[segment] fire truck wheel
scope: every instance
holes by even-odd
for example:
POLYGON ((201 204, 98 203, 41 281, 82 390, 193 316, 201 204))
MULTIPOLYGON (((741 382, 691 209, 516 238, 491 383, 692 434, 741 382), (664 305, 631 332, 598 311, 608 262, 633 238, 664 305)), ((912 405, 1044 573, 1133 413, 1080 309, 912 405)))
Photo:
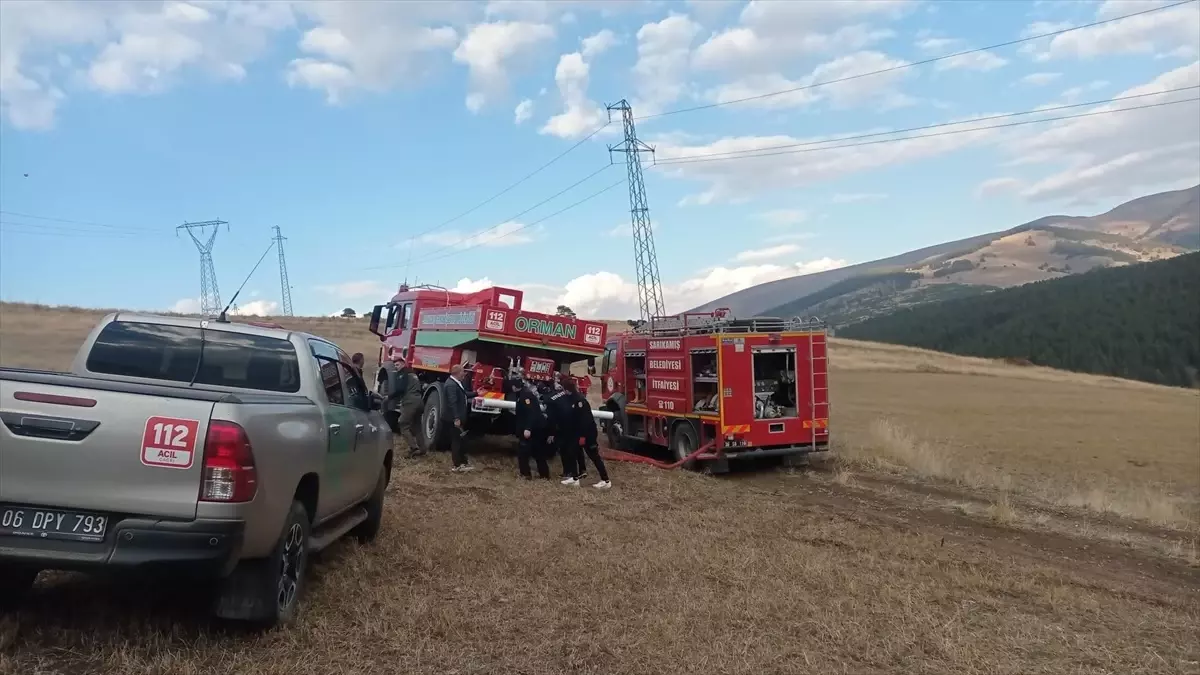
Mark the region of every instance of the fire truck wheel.
POLYGON ((428 452, 440 449, 446 433, 443 427, 441 404, 441 389, 433 386, 433 390, 426 398, 421 420, 420 433, 418 440, 423 452, 428 452))
MULTIPOLYGON (((673 428, 671 439, 671 447, 677 461, 682 460, 694 453, 698 447, 698 438, 695 430, 691 424, 686 422, 680 422, 673 428)), ((681 465, 686 469, 694 469, 698 465, 694 459, 681 465)))
POLYGON ((613 413, 613 419, 604 424, 604 429, 606 434, 608 447, 614 450, 627 450, 624 434, 628 426, 628 421, 627 416, 622 408, 614 402, 611 402, 604 407, 613 413))

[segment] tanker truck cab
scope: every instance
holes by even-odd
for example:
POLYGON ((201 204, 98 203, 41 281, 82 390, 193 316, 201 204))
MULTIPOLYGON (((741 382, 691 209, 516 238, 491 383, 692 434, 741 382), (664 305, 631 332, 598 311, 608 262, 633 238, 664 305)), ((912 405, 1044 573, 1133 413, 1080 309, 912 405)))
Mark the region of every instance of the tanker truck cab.
POLYGON ((610 339, 601 358, 601 378, 605 409, 614 413, 613 421, 604 427, 611 447, 624 449, 648 446, 669 449, 675 459, 717 471, 726 471, 731 460, 782 456, 786 463, 794 463, 811 453, 829 449, 829 408, 825 330, 818 320, 765 318, 735 319, 722 310, 654 318, 643 326, 610 339))
MULTIPOLYGON (((471 293, 459 293, 436 286, 402 286, 388 303, 374 307, 369 328, 380 340, 379 365, 394 352, 404 356, 422 381, 424 403, 418 440, 426 450, 444 447, 448 440, 441 395, 452 365, 464 366, 464 387, 474 394, 466 426, 472 434, 511 434, 513 414, 482 402, 487 399, 513 399, 511 384, 513 372, 518 366, 534 379, 550 379, 552 372, 568 372, 586 360, 590 369, 604 350, 607 325, 570 316, 548 315, 524 309, 522 290, 494 286, 471 293)), ((575 376, 584 392, 590 385, 589 377, 575 376)))

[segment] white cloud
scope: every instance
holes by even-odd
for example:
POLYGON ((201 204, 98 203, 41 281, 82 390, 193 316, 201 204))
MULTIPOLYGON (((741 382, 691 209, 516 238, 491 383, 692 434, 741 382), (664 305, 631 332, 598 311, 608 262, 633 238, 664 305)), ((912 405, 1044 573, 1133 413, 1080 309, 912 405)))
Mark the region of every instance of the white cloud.
POLYGON ((924 52, 933 55, 940 55, 963 50, 961 40, 950 38, 927 37, 917 42, 917 47, 924 52))
POLYGON ((1007 64, 1007 60, 990 52, 974 52, 939 61, 935 65, 935 70, 943 71, 950 70, 967 70, 985 72, 997 69, 1007 64))
MULTIPOLYGON (((1021 50, 1039 61, 1070 58, 1087 59, 1106 55, 1129 54, 1169 54, 1175 57, 1193 59, 1200 55, 1200 4, 1191 3, 1168 9, 1132 17, 1119 21, 1063 34, 1026 44, 1021 50)), ((1107 0, 1098 7, 1095 19, 1108 19, 1144 10, 1167 3, 1156 0, 1107 0)), ((1026 27, 1027 36, 1062 29, 1063 25, 1038 22, 1026 27)))
POLYGON ((257 300, 242 304, 230 310, 230 314, 241 316, 273 316, 278 314, 278 303, 273 301, 260 300, 257 300))
POLYGON ((772 246, 758 249, 744 250, 735 255, 735 262, 751 262, 777 259, 795 253, 801 249, 797 244, 779 244, 772 246))
POLYGON ((590 60, 606 51, 617 44, 618 40, 615 34, 611 30, 605 29, 595 34, 583 39, 581 43, 581 53, 585 60, 590 60))
MULTIPOLYGON (((938 71, 959 70, 969 70, 985 72, 997 69, 1007 64, 1007 60, 991 52, 974 52, 939 61, 934 64, 934 70, 938 71)), ((917 45, 920 50, 930 55, 945 56, 950 54, 969 51, 971 47, 961 39, 928 37, 918 41, 917 45)))
POLYGON ((853 203, 867 201, 878 201, 886 198, 887 194, 877 193, 835 193, 831 199, 831 203, 840 204, 853 203))
POLYGON ((317 0, 296 4, 297 12, 316 25, 304 33, 299 44, 300 49, 306 56, 291 60, 284 77, 290 86, 308 88, 324 92, 328 103, 341 103, 354 90, 381 92, 395 86, 412 84, 424 78, 434 66, 459 44, 459 27, 467 22, 471 14, 471 8, 455 3, 413 0, 402 3, 378 2, 343 2, 339 0, 317 0))
MULTIPOLYGON (((255 300, 231 308, 228 314, 239 316, 276 316, 279 305, 275 301, 255 300)), ((175 302, 167 311, 179 314, 201 314, 201 301, 196 298, 184 298, 175 302)))
POLYGON ((496 285, 490 278, 485 277, 480 279, 461 278, 454 286, 449 288, 450 292, 465 293, 473 293, 496 285))
POLYGON ((453 53, 453 61, 467 65, 469 72, 469 89, 467 97, 467 108, 477 113, 489 100, 506 92, 508 85, 508 67, 530 55, 541 45, 550 41, 555 37, 555 28, 549 24, 517 21, 501 21, 473 25, 453 53))
POLYGON ((610 31, 602 31, 583 40, 580 51, 562 54, 555 70, 555 81, 558 89, 563 111, 549 118, 538 133, 569 139, 581 137, 604 125, 608 120, 607 110, 588 97, 591 60, 615 43, 615 38, 610 31))
POLYGON ((1050 83, 1060 78, 1062 73, 1052 72, 1037 72, 1026 75, 1020 79, 1020 82, 1035 86, 1042 86, 1050 83))
MULTIPOLYGON (((903 141, 862 145, 815 145, 837 141, 838 137, 797 138, 789 136, 748 136, 723 138, 704 145, 676 146, 661 143, 658 148, 661 156, 685 160, 674 163, 662 162, 653 168, 671 177, 704 182, 709 186, 701 192, 690 195, 681 204, 703 205, 718 202, 731 202, 776 189, 805 187, 874 169, 908 163, 990 143, 1000 136, 1000 130, 989 129, 989 123, 976 121, 980 115, 962 119, 956 130, 972 130, 972 132, 949 135, 928 135, 903 141), (704 155, 716 155, 720 161, 713 161, 704 155), (781 147, 793 148, 790 152, 774 150, 781 147), (727 153, 746 153, 751 155, 731 155, 727 153), (764 151, 761 155, 754 156, 754 151, 764 151), (696 161, 685 161, 694 156, 696 161)), ((870 129, 866 133, 881 132, 887 129, 870 129)))
POLYGON ((514 111, 514 122, 519 125, 530 119, 533 114, 534 102, 529 99, 523 99, 516 107, 514 111))
POLYGON ((806 106, 819 101, 828 101, 832 107, 842 109, 874 101, 882 110, 911 105, 915 100, 897 91, 899 84, 910 75, 909 71, 901 69, 907 62, 876 51, 859 51, 817 65, 811 73, 797 80, 791 80, 778 73, 749 74, 709 89, 704 93, 707 99, 716 103, 726 103, 732 101, 745 101, 743 105, 767 109, 776 109, 806 106), (900 69, 864 77, 856 77, 887 69, 900 69), (788 93, 769 96, 764 95, 784 91, 788 93))
MULTIPOLYGON (((676 283, 667 283, 663 285, 664 300, 669 312, 681 312, 730 293, 773 280, 846 266, 847 261, 827 258, 817 260, 787 264, 765 264, 710 268, 695 277, 676 283)), ((572 279, 552 302, 570 306, 579 316, 603 319, 620 319, 636 317, 638 313, 637 289, 635 284, 612 272, 600 271, 572 279)))
POLYGON ((758 217, 772 227, 785 227, 798 224, 807 220, 807 214, 805 211, 796 209, 777 209, 758 214, 758 217))
POLYGON ((793 61, 798 57, 861 50, 893 35, 892 31, 854 22, 876 18, 893 19, 914 3, 899 0, 894 2, 874 2, 859 0, 852 2, 810 1, 801 2, 749 2, 741 13, 738 25, 713 35, 695 50, 694 63, 697 68, 739 76, 778 72, 780 64, 793 61))
MULTIPOLYGON (((1073 204, 1098 202, 1159 189, 1190 185, 1200 181, 1200 104, 1185 103, 1171 106, 1061 121, 1026 132, 1003 146, 1014 157, 1012 164, 1049 166, 1055 172, 1029 184, 1020 192, 1024 198, 1036 201, 1063 201, 1073 204)), ((1148 83, 1119 92, 1116 97, 1153 93, 1181 87, 1200 85, 1200 60, 1164 73, 1148 83)), ((1088 111, 1116 110, 1133 106, 1190 98, 1182 92, 1099 106, 1088 111)))
MULTIPOLYGON (((466 234, 453 230, 425 234, 418 239, 418 243, 431 244, 447 248, 504 247, 525 244, 533 241, 535 230, 518 222, 508 221, 497 226, 466 234)), ((407 248, 408 245, 406 241, 401 247, 407 248)))
MULTIPOLYGON (((632 238, 632 225, 630 221, 625 221, 616 225, 605 233, 607 236, 619 238, 632 238)), ((656 236, 660 231, 660 227, 659 223, 655 221, 651 221, 651 230, 656 236)))
POLYGON ((643 116, 659 113, 667 106, 683 97, 687 89, 688 67, 692 44, 702 27, 685 15, 673 13, 663 20, 643 25, 637 32, 637 47, 638 59, 633 68, 634 84, 636 95, 632 103, 636 115, 643 116))
POLYGON ((261 55, 272 35, 293 23, 292 12, 287 3, 249 2, 234 4, 167 2, 160 3, 48 1, 0 2, 0 112, 17 129, 44 130, 54 127, 58 107, 67 99, 63 84, 76 77, 80 84, 105 93, 155 93, 170 87, 184 70, 194 70, 218 79, 242 79, 247 65, 261 55), (78 55, 63 54, 67 49, 83 51, 78 55))
POLYGON ((1014 192, 1020 189, 1023 184, 1020 180, 1010 177, 999 177, 983 181, 977 187, 974 194, 978 198, 986 198, 1006 193, 1014 192))
POLYGON ((643 11, 653 8, 644 0, 490 0, 485 7, 484 13, 489 18, 499 17, 541 22, 559 21, 563 23, 572 23, 577 20, 577 12, 597 12, 603 17, 609 17, 622 13, 634 11, 643 11))
POLYGON ((196 298, 185 298, 177 301, 168 309, 169 312, 181 314, 196 314, 200 313, 202 307, 200 299, 196 298))

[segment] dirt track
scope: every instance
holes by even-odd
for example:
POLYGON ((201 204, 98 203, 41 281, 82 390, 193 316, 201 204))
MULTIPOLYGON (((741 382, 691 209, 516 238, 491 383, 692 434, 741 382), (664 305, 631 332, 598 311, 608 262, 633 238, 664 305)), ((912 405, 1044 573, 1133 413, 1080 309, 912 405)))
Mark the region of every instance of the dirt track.
POLYGON ((111 583, 65 576, 48 580, 22 618, 19 635, 0 661, 4 673, 286 673, 731 673, 1200 673, 1200 648, 1193 636, 1200 619, 1200 569, 1156 552, 1099 539, 1092 524, 1087 538, 1001 525, 959 509, 953 489, 920 497, 925 487, 889 477, 858 476, 845 486, 831 472, 766 469, 717 478, 629 465, 613 466, 616 488, 608 493, 512 481, 512 457, 501 449, 479 459, 482 470, 464 480, 445 471, 443 457, 397 466, 389 498, 389 527, 378 547, 336 546, 321 562, 297 627, 257 637, 226 631, 203 620, 196 597, 171 584, 111 583))
MULTIPOLYGON (((940 537, 939 546, 958 545, 961 551, 1007 559, 1017 566, 1023 562, 1051 566, 1076 578, 1076 583, 1090 582, 1113 592, 1139 595, 1148 600, 1156 596, 1189 599, 1200 608, 1200 565, 1186 565, 1148 550, 1093 537, 1079 537, 1068 534, 995 524, 953 511, 951 505, 972 497, 946 489, 877 477, 859 476, 853 488, 808 476, 769 471, 735 478, 779 497, 792 497, 849 520, 890 530, 940 537)), ((1168 539, 1180 534, 1145 525, 1124 523, 1120 528, 1152 537, 1168 539)), ((1071 518, 1081 527, 1096 521, 1074 513, 1071 518)))

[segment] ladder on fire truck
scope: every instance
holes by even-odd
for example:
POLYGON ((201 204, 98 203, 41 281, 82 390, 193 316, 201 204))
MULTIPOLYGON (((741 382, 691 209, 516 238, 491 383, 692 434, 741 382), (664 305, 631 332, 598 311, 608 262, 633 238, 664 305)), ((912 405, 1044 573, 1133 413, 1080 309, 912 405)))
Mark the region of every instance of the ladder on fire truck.
POLYGON ((745 319, 718 317, 711 313, 686 313, 681 315, 661 316, 652 317, 650 321, 634 329, 634 333, 644 333, 652 337, 678 337, 719 333, 771 333, 793 331, 825 331, 825 324, 815 317, 805 318, 754 317, 745 319))
POLYGON ((812 452, 817 451, 818 419, 824 419, 828 420, 830 403, 828 397, 828 344, 823 322, 819 333, 814 328, 807 343, 808 349, 810 389, 809 404, 813 426, 810 441, 810 448, 812 452), (822 363, 824 376, 824 386, 818 387, 816 365, 818 361, 822 363), (823 393, 824 403, 818 403, 817 399, 818 391, 823 393), (815 347, 818 343, 818 335, 821 349, 818 357, 815 347), (818 406, 824 407, 824 416, 818 414, 818 406))

